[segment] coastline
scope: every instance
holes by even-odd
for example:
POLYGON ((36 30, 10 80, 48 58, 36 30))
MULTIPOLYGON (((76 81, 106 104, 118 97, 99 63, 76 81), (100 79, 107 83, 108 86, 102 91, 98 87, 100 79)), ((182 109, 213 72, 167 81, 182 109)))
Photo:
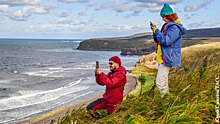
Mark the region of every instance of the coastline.
MULTIPOLYGON (((80 108, 80 107, 84 107, 86 106, 93 101, 97 99, 102 97, 102 94, 99 95, 94 97, 88 100, 75 104, 76 105, 69 106, 62 108, 59 109, 51 112, 47 114, 46 114, 34 119, 23 121, 16 124, 40 124, 38 123, 48 124, 52 121, 50 120, 58 120, 59 117, 61 117, 65 116, 67 111, 80 108)), ((124 92, 124 96, 126 96, 135 92, 140 88, 140 85, 138 84, 137 77, 136 77, 132 75, 127 74, 127 82, 125 86, 124 92)))

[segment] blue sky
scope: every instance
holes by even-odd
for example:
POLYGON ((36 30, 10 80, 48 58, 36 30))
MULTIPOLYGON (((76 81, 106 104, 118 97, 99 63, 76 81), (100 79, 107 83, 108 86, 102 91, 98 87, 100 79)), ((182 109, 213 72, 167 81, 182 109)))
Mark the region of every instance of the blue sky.
POLYGON ((84 39, 93 38, 116 37, 127 36, 139 33, 150 32, 149 24, 150 20, 160 28, 163 23, 162 19, 160 16, 160 10, 165 2, 169 3, 177 14, 181 23, 188 29, 209 28, 220 27, 220 8, 219 10, 220 0, 0 0, 0 38, 22 38, 61 39, 84 39))

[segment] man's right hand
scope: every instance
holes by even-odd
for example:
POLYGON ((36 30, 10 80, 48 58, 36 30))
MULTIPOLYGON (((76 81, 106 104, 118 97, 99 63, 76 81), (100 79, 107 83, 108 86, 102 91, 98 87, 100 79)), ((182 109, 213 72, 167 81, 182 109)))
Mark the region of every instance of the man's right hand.
POLYGON ((99 65, 98 69, 96 66, 94 73, 95 72, 96 75, 98 75, 102 73, 101 67, 99 65))

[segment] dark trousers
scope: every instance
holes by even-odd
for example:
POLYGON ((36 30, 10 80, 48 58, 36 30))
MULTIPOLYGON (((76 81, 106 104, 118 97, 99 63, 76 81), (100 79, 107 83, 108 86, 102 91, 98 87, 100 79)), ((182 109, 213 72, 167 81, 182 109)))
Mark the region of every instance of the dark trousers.
POLYGON ((86 107, 87 111, 92 110, 93 110, 93 108, 99 104, 103 103, 101 102, 101 98, 99 99, 98 99, 92 102, 86 107))
POLYGON ((116 107, 116 106, 108 104, 109 105, 104 104, 102 101, 102 99, 98 99, 96 100, 91 103, 86 107, 87 111, 92 110, 95 114, 96 112, 96 110, 99 109, 107 109, 108 114, 112 114, 114 111, 116 107))

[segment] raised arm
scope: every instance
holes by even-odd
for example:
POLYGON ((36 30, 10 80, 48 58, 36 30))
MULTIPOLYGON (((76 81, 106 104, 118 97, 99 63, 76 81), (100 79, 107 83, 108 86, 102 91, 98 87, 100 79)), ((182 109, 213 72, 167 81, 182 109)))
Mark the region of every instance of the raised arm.
POLYGON ((117 72, 116 76, 111 79, 106 74, 102 73, 98 76, 100 76, 99 80, 100 78, 100 83, 106 84, 105 85, 109 88, 114 88, 119 86, 123 84, 124 82, 125 79, 126 81, 126 74, 123 72, 117 72))
POLYGON ((168 46, 170 45, 180 37, 180 36, 179 32, 180 34, 180 29, 176 26, 175 25, 169 28, 167 33, 165 34, 161 33, 158 28, 157 30, 156 28, 155 33, 157 40, 162 44, 160 45, 168 46))

